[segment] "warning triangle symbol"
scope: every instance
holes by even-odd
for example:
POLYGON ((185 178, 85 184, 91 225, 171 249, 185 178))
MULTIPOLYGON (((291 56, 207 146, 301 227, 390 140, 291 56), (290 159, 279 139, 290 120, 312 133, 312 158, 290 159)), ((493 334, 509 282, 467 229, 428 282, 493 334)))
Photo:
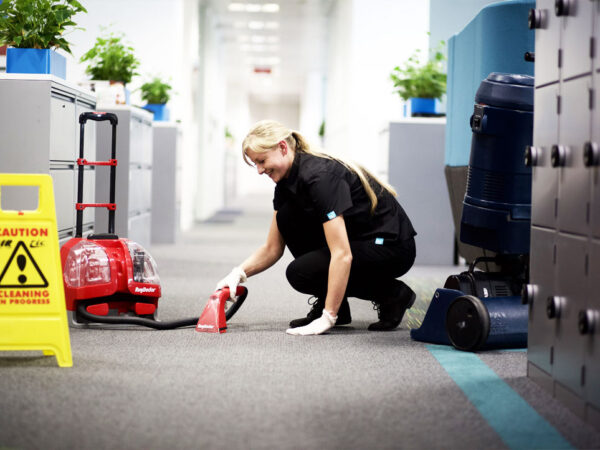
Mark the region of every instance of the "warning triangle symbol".
POLYGON ((0 288, 43 288, 48 287, 48 283, 42 272, 23 241, 19 241, 7 262, 0 274, 0 288))

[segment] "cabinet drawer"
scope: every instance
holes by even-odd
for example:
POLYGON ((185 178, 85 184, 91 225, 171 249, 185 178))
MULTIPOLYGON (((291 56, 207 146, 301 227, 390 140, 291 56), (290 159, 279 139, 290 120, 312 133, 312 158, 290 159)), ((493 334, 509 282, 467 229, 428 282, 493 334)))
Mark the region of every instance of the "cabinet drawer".
MULTIPOLYGON (((90 120, 85 124, 84 133, 84 158, 90 161, 94 161, 100 159, 96 157, 96 122, 90 120)), ((76 112, 75 117, 77 122, 76 131, 76 157, 79 157, 80 135, 80 126, 78 122, 80 114, 87 112, 92 112, 94 109, 90 106, 79 103, 75 106, 76 112)))
POLYGON ((59 232, 65 230, 73 228, 75 223, 75 202, 76 198, 75 193, 75 173, 73 169, 67 168, 63 169, 51 168, 49 172, 53 180, 56 210, 57 226, 59 232))
MULTIPOLYGON (((95 203, 95 170, 91 169, 86 169, 84 175, 83 202, 86 203, 95 203)), ((89 223, 94 222, 96 214, 108 214, 107 209, 103 208, 86 208, 83 213, 83 223, 89 223)))
POLYGON ((145 213, 128 218, 128 238, 133 241, 138 243, 148 249, 150 243, 151 218, 150 213, 145 213))
POLYGON ((76 130, 78 126, 75 115, 75 107, 74 100, 69 98, 53 94, 51 98, 50 121, 50 160, 73 161, 76 157, 76 130))

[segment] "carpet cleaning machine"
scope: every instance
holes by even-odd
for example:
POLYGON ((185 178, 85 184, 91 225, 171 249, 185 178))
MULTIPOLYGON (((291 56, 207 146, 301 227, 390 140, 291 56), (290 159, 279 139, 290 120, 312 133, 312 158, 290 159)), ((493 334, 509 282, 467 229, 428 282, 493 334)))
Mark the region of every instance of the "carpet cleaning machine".
POLYGON ((169 322, 157 320, 158 301, 161 296, 161 288, 156 263, 150 254, 139 244, 114 234, 116 205, 115 200, 116 166, 116 131, 118 120, 116 114, 99 112, 87 112, 80 115, 80 139, 76 212, 76 235, 62 246, 61 252, 66 303, 70 326, 82 328, 97 327, 101 328, 137 325, 162 330, 196 325, 196 331, 224 333, 226 329, 226 321, 232 318, 247 297, 247 289, 241 285, 237 289, 235 299, 231 300, 228 287, 212 294, 201 316, 169 322), (92 162, 84 159, 84 130, 87 120, 98 121, 110 121, 112 128, 112 138, 111 157, 110 161, 92 162), (110 203, 83 203, 84 166, 110 166, 110 203), (82 237, 83 211, 89 207, 108 209, 108 233, 82 237))
POLYGON ((484 249, 491 255, 475 259, 464 273, 449 276, 443 288, 436 290, 420 328, 411 330, 411 338, 420 341, 451 345, 458 349, 472 351, 497 348, 519 348, 527 346, 528 308, 522 300, 522 290, 528 281, 531 204, 531 168, 524 161, 523 155, 532 143, 534 79, 527 75, 494 73, 481 82, 475 97, 474 111, 470 121, 472 140, 466 193, 463 204, 460 234, 461 241, 484 249), (476 270, 477 265, 483 266, 486 270, 476 270))

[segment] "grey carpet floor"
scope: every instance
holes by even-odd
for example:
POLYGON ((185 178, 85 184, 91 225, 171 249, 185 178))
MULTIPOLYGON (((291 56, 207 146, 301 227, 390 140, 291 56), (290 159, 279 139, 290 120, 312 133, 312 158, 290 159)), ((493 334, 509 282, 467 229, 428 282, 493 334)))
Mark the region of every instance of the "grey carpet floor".
MULTIPOLYGON (((455 267, 416 267, 403 278, 419 295, 418 302, 397 331, 386 333, 369 333, 366 326, 377 318, 370 303, 351 298, 353 323, 320 337, 297 337, 284 334, 289 320, 307 314, 306 297, 291 290, 284 275, 288 254, 272 269, 248 280, 249 297, 222 335, 196 332, 191 328, 168 331, 137 330, 70 330, 74 368, 58 368, 53 357, 43 357, 40 352, 0 352, 0 448, 47 449, 360 449, 415 448, 420 449, 503 448, 507 446, 422 343, 411 341, 408 328, 419 325, 435 288, 442 285, 447 275, 461 270, 455 267)), ((182 235, 179 244, 155 246, 150 249, 158 263, 163 291, 158 314, 162 320, 199 316, 217 281, 264 240, 270 220, 269 199, 259 198, 246 201, 243 214, 224 220, 211 220, 182 235)), ((600 435, 526 377, 526 352, 482 352, 479 357, 576 448, 600 448, 600 435)))

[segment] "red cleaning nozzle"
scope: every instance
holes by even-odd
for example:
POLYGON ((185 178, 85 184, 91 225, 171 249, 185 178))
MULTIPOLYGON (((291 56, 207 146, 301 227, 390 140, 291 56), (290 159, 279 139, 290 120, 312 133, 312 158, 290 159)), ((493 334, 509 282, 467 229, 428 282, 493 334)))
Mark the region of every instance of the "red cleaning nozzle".
POLYGON ((225 333, 227 329, 225 313, 225 303, 229 297, 229 288, 223 288, 222 290, 218 290, 210 296, 207 304, 198 321, 196 328, 196 332, 225 333))

